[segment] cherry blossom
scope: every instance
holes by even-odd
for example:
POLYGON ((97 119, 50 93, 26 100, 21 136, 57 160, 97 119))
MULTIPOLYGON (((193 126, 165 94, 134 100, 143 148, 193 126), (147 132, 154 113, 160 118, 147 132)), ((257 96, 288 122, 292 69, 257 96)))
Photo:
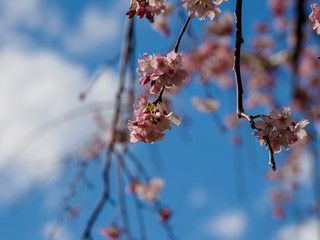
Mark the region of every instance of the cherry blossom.
POLYGON ((206 83, 212 81, 216 83, 220 86, 224 88, 231 88, 234 83, 233 78, 230 77, 230 70, 233 66, 233 53, 230 47, 225 44, 210 40, 206 40, 206 41, 186 56, 186 60, 184 63, 186 69, 190 72, 198 72, 202 83, 206 83))
POLYGON ((269 0, 269 5, 273 14, 276 16, 280 16, 284 14, 287 10, 289 5, 287 0, 269 0))
POLYGON ((311 6, 312 10, 311 15, 310 13, 309 18, 313 24, 313 30, 316 30, 317 28, 317 34, 320 35, 320 5, 316 3, 313 3, 311 6))
POLYGON ((139 65, 136 71, 139 75, 144 74, 139 80, 140 85, 144 86, 151 81, 150 94, 158 94, 162 87, 169 88, 175 86, 181 86, 182 82, 188 75, 186 71, 182 67, 183 57, 181 53, 176 53, 173 51, 168 53, 166 57, 163 56, 159 53, 153 54, 153 56, 149 55, 145 53, 138 61, 139 65))
POLYGON ((255 122, 255 126, 260 132, 254 132, 253 135, 257 136, 259 145, 266 145, 266 136, 269 140, 273 152, 277 153, 281 151, 281 145, 285 150, 289 150, 289 145, 293 144, 299 140, 301 140, 307 136, 305 131, 303 128, 310 122, 307 120, 302 120, 298 123, 295 123, 292 119, 290 115, 290 107, 284 107, 280 110, 275 110, 271 111, 269 116, 259 116, 262 120, 255 122))
POLYGON ((135 142, 139 141, 153 143, 157 141, 163 140, 165 138, 165 134, 161 132, 172 129, 170 123, 176 126, 180 126, 181 119, 171 111, 168 115, 162 108, 162 103, 157 102, 153 103, 148 103, 148 99, 146 95, 142 95, 141 98, 137 98, 138 104, 134 106, 134 114, 137 120, 133 121, 129 120, 127 125, 129 130, 131 131, 130 136, 130 141, 135 142))
POLYGON ((210 21, 206 26, 205 29, 208 34, 213 34, 218 36, 222 36, 229 35, 233 32, 233 28, 234 20, 233 16, 230 12, 226 12, 223 14, 218 18, 214 21, 210 21))
POLYGON ((197 97, 193 97, 192 99, 192 103, 196 110, 207 113, 211 113, 215 112, 218 108, 219 106, 219 102, 213 99, 209 98, 202 99, 197 97))
POLYGON ((172 13, 173 12, 173 8, 172 4, 168 2, 164 2, 165 8, 166 9, 162 11, 161 14, 156 17, 154 23, 151 25, 153 29, 157 31, 164 37, 168 36, 169 32, 169 17, 172 13))
POLYGON ((127 188, 127 192, 130 193, 135 193, 142 200, 148 201, 149 202, 153 202, 157 200, 158 198, 159 193, 163 187, 164 183, 163 179, 159 178, 151 178, 149 182, 147 183, 140 182, 139 180, 134 180, 127 188))
POLYGON ((150 1, 142 0, 131 0, 129 7, 129 11, 126 14, 130 20, 131 19, 136 15, 141 19, 145 16, 152 24, 154 21, 154 17, 155 15, 159 15, 166 7, 165 8, 164 2, 167 0, 148 0, 150 1))
POLYGON ((188 15, 192 18, 199 16, 199 20, 204 20, 206 15, 210 20, 214 20, 215 16, 220 14, 221 13, 220 9, 216 7, 216 5, 220 5, 223 1, 228 1, 226 0, 214 0, 216 1, 208 0, 182 0, 182 5, 185 9, 189 10, 188 15))

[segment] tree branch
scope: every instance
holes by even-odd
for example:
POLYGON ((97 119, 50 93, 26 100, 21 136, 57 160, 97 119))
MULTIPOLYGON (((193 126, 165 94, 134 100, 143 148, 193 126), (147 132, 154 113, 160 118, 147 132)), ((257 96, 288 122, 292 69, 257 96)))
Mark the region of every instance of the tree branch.
MULTIPOLYGON (((233 69, 235 76, 236 85, 237 103, 237 107, 236 112, 238 119, 243 118, 247 119, 250 124, 251 124, 251 128, 259 130, 255 126, 254 118, 259 117, 259 115, 250 115, 245 112, 243 106, 243 95, 244 91, 243 91, 241 75, 240 65, 241 49, 241 45, 244 41, 242 35, 242 0, 237 0, 236 5, 235 15, 236 27, 236 37, 234 57, 234 64, 233 69)), ((268 137, 264 137, 265 142, 269 152, 269 164, 275 172, 276 168, 274 158, 273 154, 274 154, 268 137)))
POLYGON ((132 51, 131 40, 132 42, 133 28, 133 20, 128 20, 128 22, 125 39, 124 41, 122 54, 121 58, 120 69, 119 83, 115 101, 114 114, 112 121, 111 127, 112 131, 109 143, 107 147, 107 151, 105 157, 103 169, 103 190, 100 199, 92 213, 88 221, 85 229, 82 236, 82 240, 88 239, 90 236, 91 229, 98 216, 105 204, 108 198, 109 194, 109 172, 111 160, 111 154, 113 151, 115 140, 116 133, 117 129, 117 124, 119 120, 121 103, 121 98, 124 87, 125 76, 129 53, 132 51))

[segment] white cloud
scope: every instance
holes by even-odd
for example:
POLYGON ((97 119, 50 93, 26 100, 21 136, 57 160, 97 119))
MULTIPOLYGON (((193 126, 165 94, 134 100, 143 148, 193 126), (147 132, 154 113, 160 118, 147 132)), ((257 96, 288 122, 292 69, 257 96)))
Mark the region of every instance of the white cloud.
POLYGON ((23 23, 26 26, 32 27, 40 23, 40 17, 39 12, 41 0, 23 0, 25 1, 17 0, 2 0, 0 3, 0 11, 2 20, 6 20, 2 23, 4 25, 11 26, 23 23))
MULTIPOLYGON (((71 63, 56 54, 48 50, 28 52, 23 49, 6 49, 0 53, 0 70, 1 74, 0 89, 0 178, 0 201, 4 202, 9 200, 36 184, 48 179, 57 171, 61 165, 62 158, 68 151, 84 141, 88 134, 93 131, 94 125, 90 113, 53 129, 39 139, 25 139, 29 134, 41 124, 66 112, 85 105, 78 100, 78 95, 87 84, 88 74, 83 67, 71 63)), ((102 77, 86 102, 111 100, 114 95, 114 87, 113 80, 115 76, 110 73, 105 73, 102 77)))
POLYGON ((100 10, 97 8, 91 7, 86 9, 80 21, 79 26, 75 31, 71 31, 67 32, 63 39, 65 47, 70 51, 78 53, 82 53, 94 50, 103 45, 105 45, 112 40, 116 38, 121 28, 117 18, 113 15, 100 10))
POLYGON ((44 227, 42 232, 43 238, 43 239, 47 239, 48 236, 51 232, 53 228, 56 229, 57 229, 57 231, 55 235, 55 239, 64 240, 72 240, 71 235, 66 228, 65 228, 61 225, 56 226, 55 223, 56 222, 48 222, 44 227))
POLYGON ((61 11, 51 3, 50 4, 40 0, 0 0, 0 44, 5 46, 9 45, 13 46, 14 45, 23 46, 27 45, 29 46, 38 44, 37 39, 33 39, 27 32, 29 30, 36 31, 50 37, 59 35, 63 30, 64 20, 61 11), (20 30, 22 29, 26 30, 23 32, 20 30))
POLYGON ((319 232, 320 224, 318 221, 314 220, 307 220, 297 225, 286 226, 281 228, 278 232, 277 236, 277 240, 289 240, 287 239, 294 240, 318 240, 319 238, 319 232))
POLYGON ((217 217, 212 217, 214 218, 209 219, 205 225, 205 229, 204 229, 207 234, 214 236, 218 236, 224 239, 235 239, 241 236, 244 232, 247 226, 247 219, 244 213, 243 213, 239 211, 230 211, 232 212, 227 212, 217 217))
POLYGON ((198 208, 202 207, 206 204, 208 196, 207 197, 207 192, 202 188, 197 187, 192 189, 189 194, 189 202, 191 206, 198 208))

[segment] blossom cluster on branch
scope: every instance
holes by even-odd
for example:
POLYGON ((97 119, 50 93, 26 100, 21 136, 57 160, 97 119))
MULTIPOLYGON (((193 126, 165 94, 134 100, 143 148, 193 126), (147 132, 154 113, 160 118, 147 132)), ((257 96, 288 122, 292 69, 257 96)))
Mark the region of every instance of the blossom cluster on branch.
POLYGON ((255 127, 260 130, 252 134, 257 137, 260 145, 266 145, 266 138, 268 138, 271 146, 274 153, 279 153, 281 150, 281 145, 285 150, 289 150, 289 145, 303 139, 307 135, 305 130, 303 128, 310 122, 304 119, 297 123, 294 122, 290 115, 290 107, 284 107, 280 110, 282 111, 276 110, 271 111, 269 116, 260 116, 261 120, 256 122, 255 127))
POLYGON ((151 0, 147 1, 143 0, 131 0, 129 7, 129 11, 126 14, 130 20, 131 19, 136 15, 141 19, 145 16, 152 24, 154 21, 154 17, 155 15, 159 15, 162 11, 166 9, 166 7, 163 3, 167 0, 151 0))
POLYGON ((153 54, 153 56, 145 53, 143 59, 141 56, 139 59, 139 65, 137 69, 137 73, 144 76, 139 79, 140 86, 144 86, 151 81, 150 94, 158 94, 162 87, 169 88, 175 86, 181 86, 182 82, 188 75, 186 71, 182 67, 183 57, 181 53, 176 54, 173 50, 165 56, 162 57, 160 53, 153 54))
POLYGON ((148 202, 152 202, 156 201, 161 190, 164 184, 164 183, 163 179, 159 178, 151 178, 149 182, 147 183, 142 182, 138 180, 133 180, 127 188, 127 192, 130 193, 136 194, 139 198, 140 199, 148 202))
POLYGON ((228 1, 226 0, 214 0, 216 1, 208 0, 182 0, 182 5, 185 9, 189 10, 188 15, 192 18, 199 17, 199 20, 204 20, 206 15, 210 20, 212 20, 218 15, 221 13, 221 10, 217 7, 216 6, 221 4, 224 1, 228 1))
POLYGON ((142 95, 141 98, 137 97, 138 104, 134 106, 134 114, 136 118, 136 121, 128 120, 128 129, 131 131, 130 136, 130 141, 135 142, 139 141, 151 143, 162 140, 166 137, 163 131, 172 129, 170 123, 176 126, 180 126, 181 119, 176 115, 172 111, 168 114, 163 110, 161 102, 148 103, 148 99, 146 95, 142 95))

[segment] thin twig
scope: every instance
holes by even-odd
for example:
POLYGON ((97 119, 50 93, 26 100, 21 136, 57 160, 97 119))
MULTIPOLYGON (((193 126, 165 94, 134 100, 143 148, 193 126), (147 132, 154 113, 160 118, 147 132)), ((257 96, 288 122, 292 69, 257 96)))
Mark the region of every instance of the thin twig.
POLYGON ((113 57, 113 58, 108 61, 100 68, 98 70, 93 76, 90 80, 88 86, 79 94, 79 98, 80 100, 84 100, 87 96, 88 94, 99 79, 103 72, 116 63, 119 59, 119 54, 118 54, 113 57))
POLYGON ((63 221, 64 217, 70 208, 70 202, 73 197, 74 197, 76 190, 76 189, 81 178, 84 174, 84 171, 89 162, 85 160, 82 160, 80 164, 78 169, 70 185, 68 193, 65 197, 63 206, 60 211, 57 217, 53 226, 49 232, 48 235, 47 239, 49 240, 54 239, 54 237, 57 231, 59 224, 63 221))
POLYGON ((177 41, 173 50, 176 54, 178 51, 179 46, 180 42, 181 39, 191 18, 189 17, 188 17, 180 33, 177 41))
POLYGON ((122 54, 121 58, 120 69, 119 83, 115 101, 114 113, 111 126, 112 130, 111 138, 107 147, 107 151, 105 157, 103 169, 103 189, 102 194, 99 201, 93 211, 88 221, 85 229, 82 236, 82 240, 88 239, 91 235, 91 229, 98 216, 105 204, 108 198, 109 194, 109 172, 111 160, 111 154, 113 151, 115 140, 116 133, 117 129, 117 124, 119 120, 120 113, 121 107, 121 98, 124 87, 125 76, 129 53, 132 51, 132 47, 130 43, 132 39, 133 31, 133 20, 128 20, 128 23, 123 48, 122 54))
POLYGON ((122 219, 123 221, 123 225, 125 238, 126 240, 130 240, 130 233, 128 216, 125 199, 124 189, 125 189, 123 172, 124 168, 123 159, 123 153, 117 153, 117 162, 118 182, 118 195, 121 212, 122 219))
MULTIPOLYGON (((253 116, 245 113, 243 106, 243 93, 244 93, 242 85, 240 66, 241 49, 241 45, 244 41, 242 35, 242 0, 237 0, 236 5, 235 15, 236 27, 236 37, 234 57, 234 63, 233 70, 235 74, 236 87, 237 101, 237 107, 236 112, 238 119, 243 118, 247 119, 250 124, 251 124, 251 128, 261 131, 255 127, 255 123, 253 119, 258 117, 262 115, 257 114, 253 116)), ((276 169, 273 150, 272 149, 269 138, 265 135, 264 139, 266 143, 267 148, 269 152, 269 164, 275 172, 276 169)))

